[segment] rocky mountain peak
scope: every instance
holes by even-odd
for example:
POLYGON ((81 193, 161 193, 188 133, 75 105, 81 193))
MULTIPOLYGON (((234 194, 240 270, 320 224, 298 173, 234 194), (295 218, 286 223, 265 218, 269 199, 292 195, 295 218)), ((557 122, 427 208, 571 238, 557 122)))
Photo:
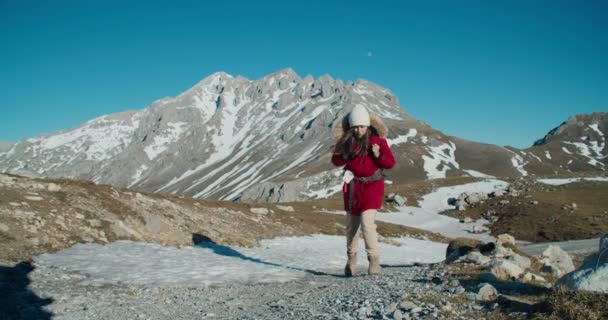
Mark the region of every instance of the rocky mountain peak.
POLYGON ((561 145, 546 150, 542 147, 526 151, 476 143, 447 136, 409 115, 389 90, 369 81, 361 79, 344 83, 326 74, 316 79, 309 75, 301 79, 290 67, 254 80, 217 71, 175 98, 167 97, 156 101, 147 108, 99 117, 76 128, 18 142, 9 152, 0 153, 0 171, 27 173, 37 176, 78 178, 148 191, 185 194, 198 198, 210 198, 228 200, 242 199, 247 190, 251 200, 278 198, 282 201, 292 201, 329 196, 340 188, 340 168, 334 168, 327 158, 335 141, 334 129, 354 106, 361 105, 380 117, 388 127, 389 135, 387 140, 398 160, 389 180, 399 183, 415 180, 440 178, 458 175, 527 175, 528 171, 549 173, 603 169, 606 159, 605 136, 607 120, 604 113, 577 116, 566 122, 580 130, 561 145))
POLYGON ((583 114, 573 115, 556 127, 551 130, 542 138, 534 142, 534 146, 544 145, 553 141, 567 140, 600 141, 604 141, 608 132, 608 113, 604 112, 596 112, 589 114, 583 114))

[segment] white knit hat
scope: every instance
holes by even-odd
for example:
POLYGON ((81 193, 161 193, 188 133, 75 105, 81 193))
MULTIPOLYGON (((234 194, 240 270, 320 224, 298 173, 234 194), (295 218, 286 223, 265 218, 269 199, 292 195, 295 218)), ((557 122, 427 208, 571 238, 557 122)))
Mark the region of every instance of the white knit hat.
POLYGON ((370 119, 369 114, 365 107, 359 104, 357 104, 350 113, 349 116, 349 124, 351 127, 354 126, 369 126, 370 124, 370 119))

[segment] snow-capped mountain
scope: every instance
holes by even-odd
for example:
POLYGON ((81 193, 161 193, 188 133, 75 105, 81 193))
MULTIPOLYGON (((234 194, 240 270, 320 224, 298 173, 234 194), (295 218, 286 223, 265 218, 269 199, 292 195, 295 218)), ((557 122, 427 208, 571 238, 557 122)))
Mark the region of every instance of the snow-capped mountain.
MULTIPOLYGON (((77 128, 21 141, 0 155, 0 170, 41 176, 78 178, 149 191, 187 194, 199 198, 210 198, 231 200, 243 198, 252 201, 289 201, 324 197, 340 190, 340 169, 333 168, 329 160, 334 138, 333 129, 354 105, 361 104, 381 117, 389 129, 388 141, 397 158, 397 167, 387 172, 389 181, 399 183, 419 179, 466 175, 516 176, 536 172, 568 172, 561 164, 545 157, 539 167, 534 162, 552 142, 522 150, 478 143, 447 136, 411 116, 399 105, 397 97, 388 90, 365 80, 343 82, 326 75, 316 79, 310 76, 301 78, 291 69, 286 69, 255 80, 219 72, 211 75, 177 97, 160 99, 144 109, 103 116, 89 121, 77 128)), ((600 114, 597 124, 588 123, 588 128, 597 134, 585 141, 591 150, 599 152, 596 166, 570 166, 570 170, 603 170, 606 162, 603 133, 606 129, 606 114, 600 114)), ((571 161, 588 162, 588 155, 575 145, 568 145, 571 161)), ((556 156, 555 151, 546 150, 556 156)))
POLYGON ((10 142, 2 141, 0 141, 0 152, 4 152, 8 151, 12 147, 14 143, 10 142))

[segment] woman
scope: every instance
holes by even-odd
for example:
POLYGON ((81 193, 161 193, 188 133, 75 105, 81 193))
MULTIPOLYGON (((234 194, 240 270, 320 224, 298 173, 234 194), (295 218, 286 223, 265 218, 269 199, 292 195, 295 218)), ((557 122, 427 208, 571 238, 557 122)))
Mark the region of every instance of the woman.
POLYGON ((347 216, 346 236, 347 240, 347 255, 348 259, 345 269, 345 275, 349 277, 353 276, 356 270, 359 236, 361 228, 369 263, 368 275, 377 275, 381 272, 375 221, 377 210, 381 208, 384 195, 384 183, 383 170, 393 168, 395 160, 386 140, 387 129, 379 117, 369 114, 363 106, 357 104, 348 116, 344 117, 340 131, 340 136, 335 146, 331 162, 337 166, 345 166, 344 203, 347 216))

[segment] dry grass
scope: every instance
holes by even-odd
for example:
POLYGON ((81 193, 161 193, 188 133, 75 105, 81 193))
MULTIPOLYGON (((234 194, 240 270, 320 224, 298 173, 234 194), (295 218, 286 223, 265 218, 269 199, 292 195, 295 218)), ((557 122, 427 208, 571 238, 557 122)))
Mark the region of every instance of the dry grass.
POLYGON ((536 315, 536 319, 567 320, 593 320, 608 319, 608 294, 595 293, 579 291, 575 292, 561 290, 557 290, 548 296, 544 304, 545 308, 544 313, 540 313, 536 315))
POLYGON ((516 197, 506 196, 489 199, 483 203, 463 211, 452 211, 446 212, 447 215, 459 218, 469 217, 473 219, 480 219, 486 211, 494 211, 499 220, 490 226, 493 235, 504 233, 509 233, 519 240, 534 242, 558 241, 595 238, 604 234, 608 231, 608 196, 608 183, 602 182, 584 181, 558 186, 551 186, 529 180, 524 184, 518 185, 518 180, 504 179, 512 183, 519 193, 516 197), (562 206, 574 203, 578 204, 576 210, 563 210, 562 206), (510 204, 502 205, 498 202, 502 200, 509 200, 510 204), (539 201, 533 205, 532 201, 539 201))

